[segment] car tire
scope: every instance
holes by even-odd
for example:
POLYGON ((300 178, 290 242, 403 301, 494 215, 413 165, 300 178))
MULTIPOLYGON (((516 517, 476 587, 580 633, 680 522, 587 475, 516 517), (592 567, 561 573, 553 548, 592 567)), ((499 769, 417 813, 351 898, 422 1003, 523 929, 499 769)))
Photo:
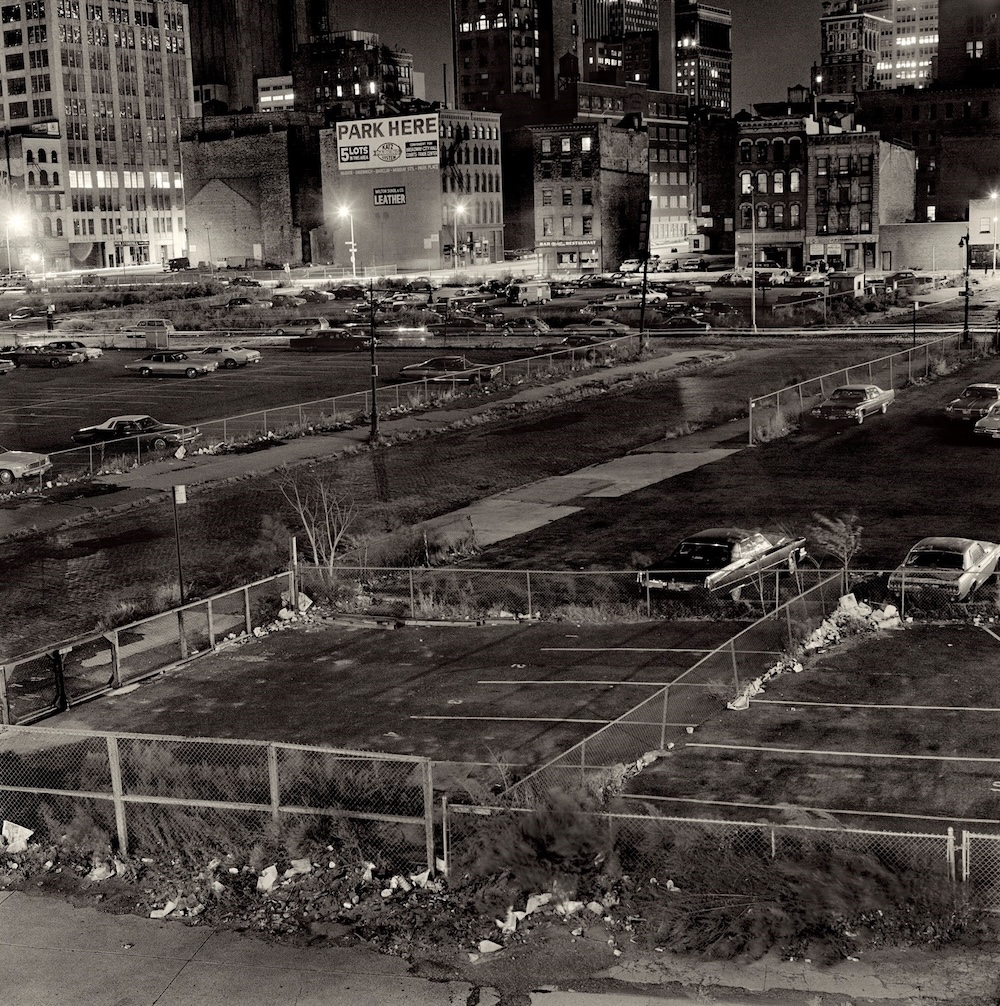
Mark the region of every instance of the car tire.
POLYGON ((864 412, 859 412, 857 418, 857 424, 859 425, 863 424, 865 417, 864 412))
POLYGON ((195 368, 187 368, 185 371, 185 377, 189 378, 193 378, 197 377, 198 373, 195 368))
POLYGON ((53 369, 58 369, 61 365, 61 361, 57 358, 51 358, 49 362, 49 366, 53 369))
POLYGON ((0 469, 0 485, 9 485, 13 483, 14 479, 14 475, 12 471, 3 469, 0 469))
POLYGON ((787 572, 790 574, 796 574, 798 570, 798 560, 794 553, 793 553, 788 556, 787 563, 787 572))
POLYGON ((151 445, 154 450, 164 450, 167 446, 167 441, 161 437, 157 437, 152 440, 151 445))
POLYGON ((224 367, 227 369, 235 369, 238 365, 238 361, 232 358, 228 358, 224 360, 224 367))
POLYGON ((886 414, 887 412, 888 404, 886 403, 881 405, 880 410, 882 414, 886 414))
POLYGON ((283 336, 286 334, 284 329, 282 328, 277 328, 275 331, 275 335, 281 337, 279 336, 283 336))
POLYGON ((521 306, 523 307, 527 307, 529 303, 530 302, 526 299, 522 299, 521 302, 521 306))

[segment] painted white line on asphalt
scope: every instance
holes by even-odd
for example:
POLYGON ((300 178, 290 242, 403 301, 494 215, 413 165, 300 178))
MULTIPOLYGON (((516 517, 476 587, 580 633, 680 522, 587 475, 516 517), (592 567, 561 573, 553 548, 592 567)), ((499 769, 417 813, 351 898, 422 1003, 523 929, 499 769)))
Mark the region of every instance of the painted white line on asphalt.
POLYGON ((588 680, 584 679, 576 680, 555 680, 533 679, 514 680, 498 679, 482 679, 477 681, 477 684, 539 685, 629 685, 660 688, 666 686, 670 682, 661 682, 626 680, 588 680))
POLYGON ((1000 635, 998 635, 986 626, 979 626, 981 628, 999 642, 1000 642, 1000 635))
POLYGON ((410 719, 421 720, 446 721, 451 720, 513 722, 575 723, 604 726, 613 721, 605 719, 577 719, 561 717, 518 717, 458 715, 418 715, 414 714, 409 716, 410 719))
POLYGON ((730 751, 754 751, 773 754, 779 753, 798 755, 877 759, 893 759, 927 761, 940 761, 966 763, 1000 764, 1000 758, 935 755, 923 755, 806 749, 757 746, 716 744, 700 742, 688 742, 685 746, 730 751))
MULTIPOLYGON (((652 648, 630 647, 542 647, 539 651, 564 652, 639 652, 662 653, 713 653, 718 647, 706 648, 652 648)), ((738 650, 742 654, 762 654, 769 655, 780 654, 784 651, 756 650, 738 650)))
POLYGON ((784 705, 797 707, 808 706, 853 709, 902 710, 913 711, 965 711, 989 713, 1000 713, 1000 707, 941 706, 846 703, 810 701, 774 700, 759 699, 753 698, 752 704, 784 705))

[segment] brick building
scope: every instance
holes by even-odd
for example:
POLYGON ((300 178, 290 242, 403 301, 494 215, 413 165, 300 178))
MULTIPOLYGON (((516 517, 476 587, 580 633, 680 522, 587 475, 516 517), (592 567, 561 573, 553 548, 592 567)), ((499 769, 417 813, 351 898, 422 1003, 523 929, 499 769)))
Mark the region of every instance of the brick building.
POLYGON ((241 266, 248 263, 298 264, 313 261, 311 232, 323 224, 319 136, 323 118, 285 110, 259 114, 188 119, 182 122, 182 151, 187 205, 187 249, 191 261, 224 262, 241 266))
POLYGON ((541 269, 544 273, 609 271, 639 252, 637 222, 648 191, 648 154, 646 132, 602 123, 578 123, 529 127, 534 153, 534 246, 541 254, 541 269))

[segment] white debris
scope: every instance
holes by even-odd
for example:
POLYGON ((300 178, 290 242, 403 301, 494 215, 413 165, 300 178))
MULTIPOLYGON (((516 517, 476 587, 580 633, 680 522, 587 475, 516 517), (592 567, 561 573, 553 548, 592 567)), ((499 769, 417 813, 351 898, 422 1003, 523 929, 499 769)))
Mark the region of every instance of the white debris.
POLYGON ((527 913, 523 911, 516 911, 509 905, 505 919, 496 919, 495 922, 503 933, 512 933, 516 931, 517 924, 527 916, 527 913))
POLYGON ((12 854, 26 851, 28 840, 34 832, 30 829, 4 819, 0 833, 6 845, 5 852, 12 854))
POLYGON ((502 945, 496 943, 490 940, 484 940, 479 941, 478 947, 480 954, 492 953, 503 949, 502 945))
POLYGON ((276 865, 271 865, 263 870, 258 877, 256 888, 258 892, 269 892, 274 886, 277 881, 278 877, 277 869, 276 865))
POLYGON ((584 907, 583 901, 566 900, 558 903, 554 906, 556 913, 562 915, 569 916, 574 914, 584 907))
POLYGON ((552 893, 543 893, 529 896, 526 903, 525 914, 531 914, 539 908, 550 903, 552 899, 552 893))
POLYGON ((101 863, 94 866, 90 872, 86 875, 85 880, 92 882, 100 882, 107 879, 113 875, 113 871, 107 864, 101 863))
POLYGON ((604 914, 605 908, 606 907, 599 902, 593 901, 587 904, 587 910, 596 915, 601 916, 604 914))
POLYGON ((375 864, 370 862, 364 862, 363 867, 362 882, 371 882, 373 877, 373 871, 375 867, 375 864))
POLYGON ((153 919, 159 919, 164 918, 173 912, 176 907, 176 903, 172 901, 167 901, 163 909, 158 909, 151 911, 149 917, 153 919))
POLYGON ((306 874, 312 871, 312 862, 307 858, 301 859, 294 859, 290 861, 290 868, 283 872, 283 879, 288 879, 301 874, 306 874))

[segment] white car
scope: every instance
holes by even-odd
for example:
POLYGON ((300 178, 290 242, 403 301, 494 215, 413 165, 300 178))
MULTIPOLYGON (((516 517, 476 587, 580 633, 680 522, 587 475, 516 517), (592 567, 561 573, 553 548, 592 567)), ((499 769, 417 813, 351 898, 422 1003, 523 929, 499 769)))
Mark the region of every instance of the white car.
POLYGON ((47 343, 42 347, 44 351, 62 350, 81 353, 85 356, 86 360, 91 360, 100 358, 103 354, 103 350, 99 347, 88 346, 82 342, 77 340, 55 340, 47 343))
POLYGON ((0 486, 9 486, 17 479, 29 478, 42 475, 52 467, 51 459, 46 455, 30 452, 9 450, 0 445, 0 486))
POLYGON ((915 544, 909 551, 903 562, 890 576, 888 583, 890 589, 899 592, 936 592, 943 598, 956 601, 966 600, 994 575, 1000 555, 1000 544, 988 541, 949 536, 924 538, 915 544))
POLYGON ((232 369, 250 364, 258 364, 261 359, 261 354, 258 350, 237 345, 213 345, 200 350, 197 355, 216 361, 218 365, 227 369, 232 369))

